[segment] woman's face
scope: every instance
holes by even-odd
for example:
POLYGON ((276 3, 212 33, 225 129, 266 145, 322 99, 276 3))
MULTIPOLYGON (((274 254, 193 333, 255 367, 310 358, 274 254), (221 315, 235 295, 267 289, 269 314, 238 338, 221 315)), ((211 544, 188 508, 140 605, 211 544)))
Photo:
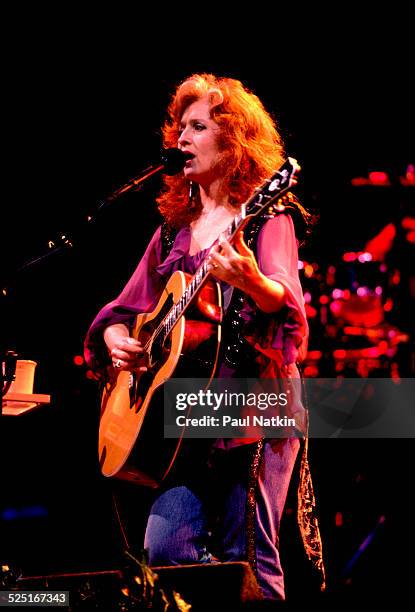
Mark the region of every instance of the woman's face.
POLYGON ((209 105, 207 98, 201 98, 188 106, 183 113, 180 124, 180 133, 178 141, 178 147, 183 151, 194 156, 187 160, 184 169, 184 173, 187 178, 204 186, 208 185, 218 178, 217 162, 219 153, 218 140, 219 128, 213 119, 210 118, 209 105))

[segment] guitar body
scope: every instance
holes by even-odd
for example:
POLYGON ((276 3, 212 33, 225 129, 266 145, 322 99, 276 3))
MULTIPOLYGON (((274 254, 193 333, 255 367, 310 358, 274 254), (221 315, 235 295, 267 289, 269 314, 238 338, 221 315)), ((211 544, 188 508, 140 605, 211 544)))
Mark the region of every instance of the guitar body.
POLYGON ((163 438, 163 428, 164 422, 162 385, 171 377, 198 377, 212 380, 217 366, 221 335, 222 304, 220 287, 214 280, 208 279, 201 287, 191 305, 177 320, 168 334, 156 333, 166 316, 182 297, 192 276, 178 270, 170 278, 153 313, 138 314, 132 336, 140 341, 146 349, 142 364, 148 368, 147 372, 118 371, 112 368, 102 397, 99 436, 99 459, 102 472, 105 476, 126 479, 142 485, 158 487, 168 474, 180 447, 181 439, 168 440, 163 438))

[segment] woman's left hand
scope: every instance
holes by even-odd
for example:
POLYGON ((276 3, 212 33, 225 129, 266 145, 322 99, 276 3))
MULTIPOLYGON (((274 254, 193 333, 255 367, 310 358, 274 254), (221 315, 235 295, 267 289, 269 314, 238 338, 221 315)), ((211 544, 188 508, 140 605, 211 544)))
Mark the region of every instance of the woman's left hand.
POLYGON ((260 270, 252 250, 248 248, 243 237, 243 231, 238 231, 234 239, 234 249, 225 238, 221 238, 218 244, 212 248, 208 257, 208 269, 213 276, 241 290, 250 296, 261 310, 269 313, 278 311, 283 306, 285 298, 285 290, 282 284, 266 277, 260 270))
POLYGON ((253 289, 261 282, 261 273, 258 267, 253 251, 249 249, 244 240, 242 230, 235 235, 234 242, 234 247, 224 238, 219 238, 219 244, 214 246, 211 250, 208 259, 208 268, 212 275, 221 280, 237 288, 249 293, 249 289, 253 289))

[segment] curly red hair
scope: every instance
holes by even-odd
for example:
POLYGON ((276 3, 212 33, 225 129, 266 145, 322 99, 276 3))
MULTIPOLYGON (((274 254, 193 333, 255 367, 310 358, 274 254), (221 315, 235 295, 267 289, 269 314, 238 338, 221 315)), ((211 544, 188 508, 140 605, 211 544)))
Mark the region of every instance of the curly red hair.
MULTIPOLYGON (((241 204, 249 198, 255 188, 259 186, 280 167, 284 159, 284 146, 275 122, 257 96, 244 87, 240 80, 217 77, 211 74, 196 74, 189 77, 176 88, 167 110, 168 116, 162 129, 163 143, 166 148, 177 147, 181 117, 188 106, 201 98, 207 97, 210 105, 211 118, 220 126, 219 145, 221 153, 219 162, 224 179, 223 188, 228 195, 229 202, 237 210, 241 204)), ((189 207, 189 181, 181 173, 175 176, 164 176, 164 186, 157 200, 160 212, 171 226, 179 227, 188 224, 199 216, 202 207, 198 197, 194 198, 189 207)))

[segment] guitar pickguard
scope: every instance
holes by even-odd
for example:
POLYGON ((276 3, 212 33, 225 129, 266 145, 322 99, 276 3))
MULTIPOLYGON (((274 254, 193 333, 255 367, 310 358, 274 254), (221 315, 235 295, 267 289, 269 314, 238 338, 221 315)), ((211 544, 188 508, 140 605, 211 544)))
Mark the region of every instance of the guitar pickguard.
POLYGON ((168 359, 171 345, 171 339, 169 335, 164 342, 161 334, 152 340, 152 336, 164 318, 171 308, 173 303, 173 297, 170 292, 163 306, 155 318, 145 323, 140 330, 137 338, 145 348, 148 342, 151 342, 143 358, 142 365, 147 367, 149 371, 145 372, 134 371, 130 373, 131 378, 130 395, 130 408, 135 407, 136 414, 138 413, 150 388, 156 374, 168 359))

